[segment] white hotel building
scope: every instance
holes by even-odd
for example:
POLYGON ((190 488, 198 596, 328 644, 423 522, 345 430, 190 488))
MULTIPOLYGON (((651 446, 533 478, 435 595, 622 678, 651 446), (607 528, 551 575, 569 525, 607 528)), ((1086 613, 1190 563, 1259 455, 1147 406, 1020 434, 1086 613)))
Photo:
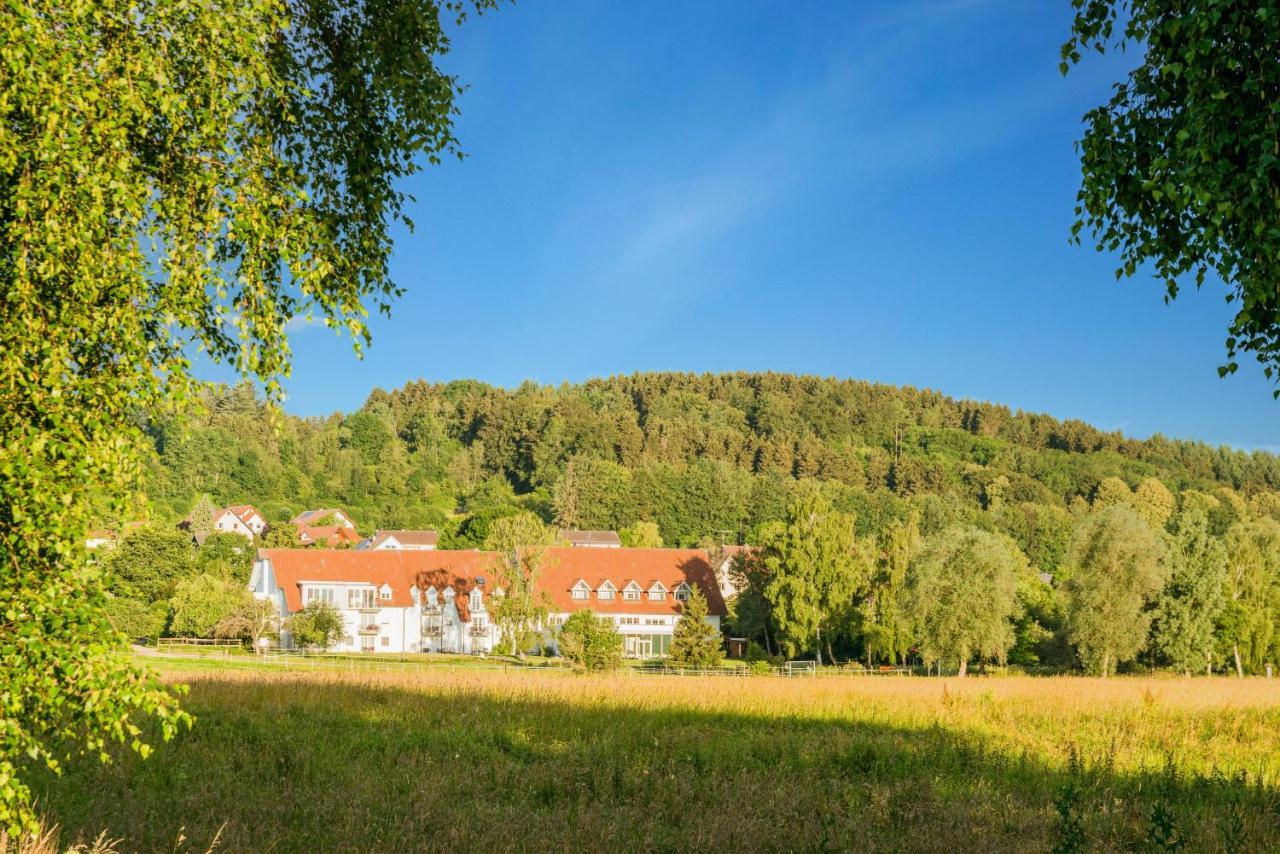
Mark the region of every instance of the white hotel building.
MULTIPOLYGON (((493 597, 503 595, 497 554, 477 551, 378 549, 357 550, 260 549, 249 586, 256 596, 273 602, 284 619, 317 599, 335 606, 347 625, 344 639, 334 648, 340 651, 481 653, 491 651, 501 638, 488 613, 493 597)), ((643 658, 666 654, 682 602, 696 584, 708 599, 708 622, 718 627, 725 608, 714 573, 702 549, 549 548, 538 584, 553 606, 546 629, 548 641, 554 644, 555 629, 574 611, 589 609, 613 619, 624 640, 626 655, 643 658)), ((285 647, 291 643, 286 631, 281 638, 285 647)))

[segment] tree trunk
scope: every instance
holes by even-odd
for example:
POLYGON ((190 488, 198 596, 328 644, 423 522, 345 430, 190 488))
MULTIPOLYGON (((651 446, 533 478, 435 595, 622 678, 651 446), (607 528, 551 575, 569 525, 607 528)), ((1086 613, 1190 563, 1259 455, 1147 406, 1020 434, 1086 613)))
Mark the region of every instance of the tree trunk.
POLYGON ((1102 663, 1102 677, 1105 678, 1109 675, 1110 653, 1104 653, 1102 663))
POLYGON ((1238 642, 1233 644, 1233 654, 1235 667, 1238 678, 1243 678, 1243 671, 1238 642))
POLYGON ((967 674, 967 663, 968 665, 967 657, 960 657, 958 676, 960 678, 965 678, 967 674))
POLYGON ((763 624, 763 632, 765 643, 766 652, 772 658, 775 654, 774 650, 768 630, 767 621, 766 619, 763 624))
POLYGON ((836 660, 832 649, 830 640, 826 641, 826 647, 829 661, 833 666, 836 662, 836 660))

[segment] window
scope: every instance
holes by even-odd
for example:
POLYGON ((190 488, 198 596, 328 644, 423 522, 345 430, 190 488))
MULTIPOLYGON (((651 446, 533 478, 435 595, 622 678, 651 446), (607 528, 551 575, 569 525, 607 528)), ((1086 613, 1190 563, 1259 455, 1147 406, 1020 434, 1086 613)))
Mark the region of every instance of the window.
POLYGON ((623 596, 624 600, 631 601, 639 601, 641 597, 641 588, 636 582, 632 581, 624 588, 623 596))
POLYGON ((590 588, 584 580, 579 580, 571 589, 571 598, 575 600, 585 600, 589 599, 590 592, 590 588))
POLYGON ((380 591, 380 599, 384 601, 390 601, 392 597, 392 589, 387 585, 383 585, 380 591))
POLYGON ((681 582, 675 590, 674 595, 677 600, 682 601, 686 601, 690 595, 691 589, 689 585, 685 582, 681 582))
POLYGON ((432 586, 426 591, 427 605, 431 608, 437 608, 439 603, 438 592, 434 586, 432 586))
POLYGON ((371 608, 376 607, 375 602, 375 591, 368 589, 348 590, 347 608, 371 608))
POLYGON ((605 601, 610 601, 614 599, 616 594, 616 588, 611 582, 606 580, 597 589, 597 599, 605 601))
POLYGON ((389 638, 384 636, 380 640, 381 646, 385 647, 389 647, 389 638))
POLYGON ((665 601, 666 589, 660 582, 655 582, 648 591, 648 598, 652 601, 665 601))
POLYGON ((361 628, 367 630, 372 630, 377 628, 377 614, 363 614, 361 617, 361 628))
POLYGON ((620 617, 618 621, 620 625, 639 625, 640 621, 640 617, 620 617))
POLYGON ((483 610, 482 593, 478 588, 472 590, 469 597, 470 607, 473 610, 483 610))
POLYGON ((305 604, 308 605, 315 601, 321 601, 331 606, 335 604, 335 592, 333 587, 315 587, 309 586, 306 590, 305 604))
POLYGON ((644 621, 646 625, 665 625, 666 623, 665 618, 648 618, 644 621))

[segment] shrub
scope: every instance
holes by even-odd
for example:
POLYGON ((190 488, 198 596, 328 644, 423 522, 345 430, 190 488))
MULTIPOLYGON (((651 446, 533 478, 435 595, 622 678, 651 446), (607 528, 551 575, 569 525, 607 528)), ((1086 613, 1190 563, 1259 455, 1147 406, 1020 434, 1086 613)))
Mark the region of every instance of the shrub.
POLYGON ((622 660, 622 639, 610 618, 598 616, 588 609, 572 614, 561 628, 558 637, 558 645, 561 655, 577 669, 594 672, 618 669, 622 660))

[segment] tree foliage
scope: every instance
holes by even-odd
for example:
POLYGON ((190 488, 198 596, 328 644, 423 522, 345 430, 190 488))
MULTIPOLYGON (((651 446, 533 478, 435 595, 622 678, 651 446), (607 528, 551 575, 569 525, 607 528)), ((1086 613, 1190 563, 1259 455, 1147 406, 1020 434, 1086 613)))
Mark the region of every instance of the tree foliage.
POLYGON ((229 579, 224 575, 212 573, 202 573, 179 582, 171 601, 170 633, 178 636, 211 637, 216 626, 241 604, 246 594, 244 586, 229 579))
POLYGON ((345 627, 341 616, 337 610, 326 602, 317 600, 307 604, 302 610, 289 616, 284 623, 284 627, 289 633, 294 645, 303 648, 318 648, 325 651, 344 637, 345 627))
POLYGON ((765 594, 772 606, 772 616, 778 627, 781 641, 793 650, 812 650, 821 663, 823 652, 823 629, 832 632, 834 619, 849 607, 855 595, 865 590, 871 572, 869 561, 855 548, 853 516, 836 511, 819 492, 809 490, 790 506, 784 521, 771 525, 764 531, 760 546, 768 577, 765 594))
POLYGON ((1083 520, 1075 535, 1065 569, 1068 626, 1071 640, 1086 668, 1106 677, 1120 665, 1133 659, 1146 643, 1151 617, 1148 606, 1164 586, 1166 579, 1166 548, 1161 539, 1134 510, 1124 505, 1112 505, 1095 511, 1083 520))
POLYGON ((1153 617, 1153 640, 1156 647, 1172 667, 1185 672, 1198 671, 1211 665, 1215 654, 1215 627, 1224 604, 1224 585, 1227 575, 1227 554, 1222 540, 1211 535, 1208 517, 1196 508, 1179 513, 1169 538, 1166 560, 1169 575, 1157 601, 1153 617))
POLYGON ((538 589, 538 580, 546 566, 549 548, 557 543, 557 536, 535 514, 524 512, 497 519, 490 528, 484 544, 485 549, 499 553, 501 579, 495 582, 501 585, 502 595, 490 597, 490 609, 495 623, 500 627, 506 643, 517 656, 522 657, 539 636, 538 629, 550 611, 550 601, 538 589))
POLYGON ((1072 0, 1076 11, 1070 38, 1062 47, 1062 73, 1082 59, 1082 52, 1131 47, 1141 51, 1141 60, 1115 88, 1109 101, 1085 114, 1086 133, 1079 145, 1083 174, 1073 234, 1089 230, 1099 250, 1120 255, 1117 276, 1132 276, 1149 265, 1164 285, 1167 299, 1174 299, 1189 277, 1198 288, 1211 273, 1225 283, 1237 310, 1226 339, 1227 359, 1219 373, 1235 372, 1239 354, 1253 354, 1272 378, 1280 364, 1280 276, 1274 260, 1280 256, 1280 229, 1275 225, 1280 188, 1280 158, 1274 109, 1280 82, 1280 16, 1272 4, 1213 0, 1191 4, 1170 0, 1072 0))
POLYGON ((697 668, 713 668, 718 666, 723 658, 723 644, 720 632, 707 621, 708 606, 706 598, 696 585, 681 606, 681 614, 674 629, 669 652, 670 661, 674 664, 697 668))
MULTIPOLYGON (((191 354, 198 352, 259 380, 274 398, 290 364, 285 325, 299 315, 319 318, 364 344, 368 309, 386 309, 398 290, 389 277, 390 226, 407 220, 399 180, 457 146, 451 124, 458 83, 435 65, 449 44, 436 0, 396 0, 375 4, 266 0, 190 4, 174 0, 15 0, 0 18, 0 301, 0 507, 22 509, 0 514, 0 614, 0 694, 8 699, 0 734, 0 828, 34 827, 20 761, 54 766, 78 747, 100 754, 110 740, 144 750, 136 717, 154 712, 166 738, 184 721, 171 694, 133 661, 103 612, 106 566, 87 564, 83 536, 96 515, 135 518, 129 500, 142 474, 141 423, 183 412, 192 399, 191 354)), ((240 454, 246 477, 264 461, 240 454)))
POLYGON ((1003 664, 1015 638, 1013 620, 1023 612, 1018 593, 1020 582, 1030 574, 1029 562, 1011 538, 969 527, 952 527, 926 540, 918 556, 911 563, 907 577, 909 610, 916 623, 925 660, 955 663, 963 677, 973 656, 995 660, 1003 664))
POLYGON ((572 614, 559 629, 556 636, 557 647, 560 654, 577 669, 592 672, 615 670, 621 666, 623 651, 622 638, 610 617, 597 615, 588 609, 572 614))

